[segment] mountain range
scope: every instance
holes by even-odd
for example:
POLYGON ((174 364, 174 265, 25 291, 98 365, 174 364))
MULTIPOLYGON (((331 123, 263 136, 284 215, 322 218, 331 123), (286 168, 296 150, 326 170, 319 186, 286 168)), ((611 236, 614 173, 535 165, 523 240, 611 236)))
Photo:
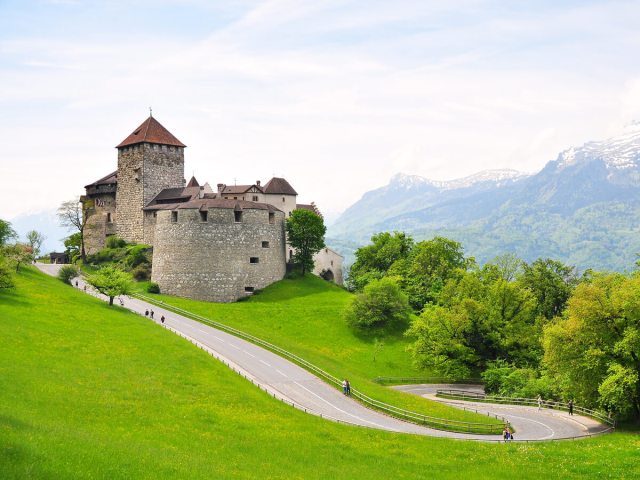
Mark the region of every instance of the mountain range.
POLYGON ((440 182, 413 175, 396 174, 386 186, 368 192, 338 218, 328 231, 327 242, 346 255, 348 264, 357 247, 368 243, 372 234, 383 231, 404 231, 419 240, 441 235, 460 241, 468 254, 482 263, 503 253, 512 252, 528 262, 543 256, 561 260, 580 269, 619 270, 632 269, 640 251, 640 121, 625 127, 621 134, 607 140, 590 142, 561 152, 555 160, 549 161, 541 171, 532 175, 510 170, 487 170, 471 176, 451 181, 440 182))

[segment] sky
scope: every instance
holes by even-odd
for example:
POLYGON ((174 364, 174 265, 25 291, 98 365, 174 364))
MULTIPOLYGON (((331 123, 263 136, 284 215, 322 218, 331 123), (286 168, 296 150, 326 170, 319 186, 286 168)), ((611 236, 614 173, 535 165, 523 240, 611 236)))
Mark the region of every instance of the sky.
POLYGON ((395 1, 277 0, 255 1, 145 0, 140 1, 0 0, 0 219, 53 209, 60 203, 83 193, 83 187, 117 168, 117 152, 114 147, 144 121, 149 112, 187 146, 185 176, 212 183, 243 184, 282 175, 296 188, 301 204, 315 201, 330 219, 359 199, 365 191, 385 185, 399 171, 444 181, 487 169, 508 168, 535 173, 567 147, 611 136, 640 115, 640 1, 395 1))

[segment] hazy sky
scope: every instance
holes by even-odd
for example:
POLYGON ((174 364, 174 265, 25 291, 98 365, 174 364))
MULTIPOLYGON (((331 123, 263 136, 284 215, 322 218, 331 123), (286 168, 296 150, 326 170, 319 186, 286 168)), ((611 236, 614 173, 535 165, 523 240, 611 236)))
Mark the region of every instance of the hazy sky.
POLYGON ((156 118, 186 144, 186 176, 194 172, 200 181, 250 183, 276 175, 286 177, 298 191, 302 202, 314 201, 329 214, 345 209, 366 191, 384 184, 399 171, 441 180, 459 177, 492 167, 536 171, 565 147, 609 136, 640 114, 640 2, 598 1, 362 1, 278 0, 261 2, 243 1, 150 0, 146 1, 0 0, 0 218, 11 218, 19 214, 56 207, 62 201, 83 193, 83 186, 116 169, 116 145, 146 118, 151 105, 156 118))

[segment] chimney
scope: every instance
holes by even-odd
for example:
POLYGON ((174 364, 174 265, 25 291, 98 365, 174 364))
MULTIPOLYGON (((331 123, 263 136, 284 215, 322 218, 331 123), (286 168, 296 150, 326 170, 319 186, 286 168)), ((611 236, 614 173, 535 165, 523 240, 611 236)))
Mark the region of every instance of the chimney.
POLYGON ((217 189, 220 194, 223 190, 225 186, 225 184, 219 183, 217 185, 217 189))
POLYGON ((256 184, 259 188, 261 186, 261 182, 262 181, 258 180, 257 179, 256 184))
POLYGON ((199 197, 201 200, 204 196, 204 186, 200 186, 199 193, 199 197))

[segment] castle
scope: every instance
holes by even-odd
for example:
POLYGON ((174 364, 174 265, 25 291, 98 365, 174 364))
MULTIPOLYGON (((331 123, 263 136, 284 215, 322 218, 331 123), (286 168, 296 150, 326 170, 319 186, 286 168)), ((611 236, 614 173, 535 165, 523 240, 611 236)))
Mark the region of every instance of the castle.
MULTIPOLYGON (((219 183, 215 192, 208 183, 201 185, 193 176, 187 184, 184 175, 184 150, 186 146, 150 115, 145 121, 117 146, 118 162, 116 171, 86 186, 86 193, 82 198, 86 222, 84 238, 86 251, 90 254, 104 248, 107 237, 115 235, 129 242, 149 244, 153 247, 152 280, 158 283, 163 293, 216 302, 234 301, 283 278, 294 251, 286 244, 285 221, 294 209, 304 208, 321 215, 315 204, 297 204, 297 191, 283 178, 273 178, 263 185, 258 181, 251 185, 228 185, 219 183)), ((337 283, 342 284, 342 257, 327 246, 314 256, 314 273, 337 283)))

